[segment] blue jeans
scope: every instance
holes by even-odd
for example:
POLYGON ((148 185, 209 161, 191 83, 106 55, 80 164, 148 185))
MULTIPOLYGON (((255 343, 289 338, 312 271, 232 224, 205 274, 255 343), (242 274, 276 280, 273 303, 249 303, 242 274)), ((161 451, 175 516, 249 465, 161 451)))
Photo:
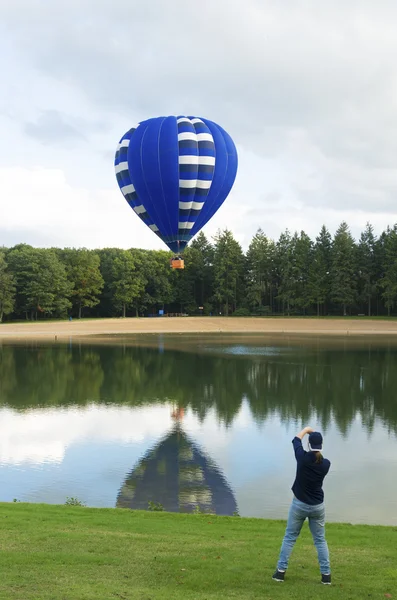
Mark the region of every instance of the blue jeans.
POLYGON ((287 569, 289 559, 295 543, 301 531, 305 519, 308 518, 309 522, 309 526, 318 555, 321 574, 331 574, 328 546, 325 537, 325 510, 324 503, 317 505, 310 505, 302 502, 294 497, 290 507, 285 535, 282 544, 277 568, 283 570, 287 569))

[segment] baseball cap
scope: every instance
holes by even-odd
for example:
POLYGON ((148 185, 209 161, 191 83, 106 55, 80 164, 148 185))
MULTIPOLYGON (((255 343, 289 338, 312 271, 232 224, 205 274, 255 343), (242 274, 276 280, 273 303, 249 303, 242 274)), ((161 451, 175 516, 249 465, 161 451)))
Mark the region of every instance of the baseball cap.
POLYGON ((320 432, 312 432, 309 436, 309 446, 310 450, 315 451, 320 451, 322 450, 323 438, 320 432))

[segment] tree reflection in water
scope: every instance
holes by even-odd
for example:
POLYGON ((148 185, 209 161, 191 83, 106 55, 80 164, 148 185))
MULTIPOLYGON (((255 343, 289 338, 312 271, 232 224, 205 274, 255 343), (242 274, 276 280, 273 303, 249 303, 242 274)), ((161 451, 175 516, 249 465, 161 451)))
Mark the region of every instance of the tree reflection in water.
POLYGON ((94 403, 125 405, 132 407, 166 403, 168 398, 174 398, 180 407, 190 408, 201 421, 212 410, 220 422, 227 426, 232 424, 240 410, 243 402, 247 402, 256 423, 265 422, 271 415, 277 415, 282 422, 317 420, 325 431, 333 421, 344 437, 348 435, 349 426, 358 415, 369 434, 379 418, 389 431, 397 432, 397 404, 394 399, 397 386, 397 348, 363 340, 361 347, 278 347, 272 342, 271 351, 242 351, 241 343, 235 345, 239 352, 230 352, 230 342, 227 347, 204 348, 192 345, 188 351, 171 350, 162 340, 164 352, 159 352, 159 348, 121 345, 84 345, 78 346, 33 344, 0 346, 0 405, 21 409, 43 406, 82 406, 94 403))

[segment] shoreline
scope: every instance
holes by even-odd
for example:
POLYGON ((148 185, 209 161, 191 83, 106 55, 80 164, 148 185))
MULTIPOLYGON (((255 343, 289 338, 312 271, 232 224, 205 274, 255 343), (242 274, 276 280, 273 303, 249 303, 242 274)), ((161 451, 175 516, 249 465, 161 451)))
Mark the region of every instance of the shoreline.
POLYGON ((71 339, 89 339, 99 341, 110 336, 139 336, 151 334, 237 334, 272 336, 287 335, 303 337, 346 337, 350 336, 387 337, 397 341, 397 320, 335 318, 259 317, 162 317, 158 318, 122 318, 62 321, 15 323, 5 323, 0 325, 0 342, 21 341, 65 341, 71 339))
MULTIPOLYGON (((165 516, 172 518, 190 519, 210 517, 226 521, 232 519, 238 519, 240 523, 244 522, 268 524, 272 524, 285 526, 287 519, 287 511, 284 517, 274 518, 257 516, 227 515, 201 512, 167 511, 162 508, 158 511, 150 509, 140 509, 122 508, 114 506, 103 506, 87 505, 83 501, 79 504, 67 506, 66 502, 61 503, 39 502, 34 502, 17 499, 13 501, 0 500, 0 512, 5 509, 17 506, 19 510, 25 509, 30 510, 34 513, 38 511, 55 511, 59 510, 67 512, 75 510, 84 510, 94 515, 98 514, 129 512, 138 517, 146 517, 153 518, 165 516)), ((326 520, 327 527, 333 528, 378 529, 384 530, 389 529, 395 531, 397 526, 392 523, 388 524, 372 522, 374 523, 326 520)), ((75 499, 80 502, 79 498, 75 499)))

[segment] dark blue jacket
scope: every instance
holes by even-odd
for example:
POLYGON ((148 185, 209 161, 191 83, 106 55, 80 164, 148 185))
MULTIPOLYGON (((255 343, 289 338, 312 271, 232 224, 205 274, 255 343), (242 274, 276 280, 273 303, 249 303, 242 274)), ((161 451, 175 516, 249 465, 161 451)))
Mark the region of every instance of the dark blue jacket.
POLYGON ((295 437, 292 441, 293 446, 297 463, 296 477, 292 489, 294 494, 297 499, 307 504, 312 505, 321 504, 324 500, 324 495, 322 487, 324 478, 328 472, 331 464, 325 457, 321 463, 315 463, 316 457, 315 452, 306 452, 303 448, 301 438, 295 437))

